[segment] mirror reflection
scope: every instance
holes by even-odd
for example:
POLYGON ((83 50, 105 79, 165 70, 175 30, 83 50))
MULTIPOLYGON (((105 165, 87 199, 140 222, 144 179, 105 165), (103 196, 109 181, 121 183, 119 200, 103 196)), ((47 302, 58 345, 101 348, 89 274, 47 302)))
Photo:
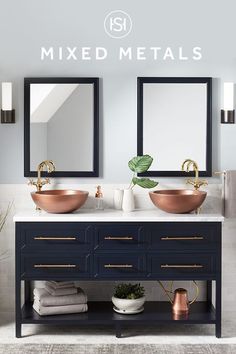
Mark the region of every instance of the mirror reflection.
POLYGON ((94 137, 99 133, 95 129, 95 119, 98 113, 94 98, 96 97, 94 83, 64 82, 31 82, 28 87, 29 91, 29 125, 30 171, 35 171, 40 161, 49 160, 55 161, 56 171, 65 172, 83 173, 88 172, 94 172, 95 157, 96 152, 94 137))
POLYGON ((210 79, 178 78, 141 78, 139 90, 141 93, 139 97, 139 121, 138 125, 139 135, 139 154, 150 154, 154 159, 152 167, 151 175, 175 176, 182 175, 181 168, 182 163, 187 157, 197 161, 201 175, 206 175, 211 172, 211 150, 210 127, 210 108, 209 87, 210 79))

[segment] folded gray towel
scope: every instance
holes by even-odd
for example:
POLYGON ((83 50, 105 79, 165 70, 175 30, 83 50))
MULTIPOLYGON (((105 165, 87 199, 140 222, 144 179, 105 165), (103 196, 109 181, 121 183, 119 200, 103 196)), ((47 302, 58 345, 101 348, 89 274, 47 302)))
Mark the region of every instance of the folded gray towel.
POLYGON ((33 292, 34 294, 34 299, 38 301, 41 305, 45 307, 50 306, 61 306, 79 304, 83 304, 87 303, 87 297, 81 288, 77 288, 77 294, 67 295, 54 296, 49 293, 46 289, 42 288, 35 288, 33 292))
POLYGON ((88 307, 87 304, 68 305, 66 306, 53 306, 45 307, 41 305, 36 301, 34 301, 33 308, 39 315, 43 316, 52 315, 67 314, 76 313, 80 313, 88 311, 88 307))
POLYGON ((55 289, 52 287, 48 285, 45 285, 45 289, 52 295, 55 296, 68 295, 77 294, 77 288, 73 287, 67 288, 61 288, 55 289))
POLYGON ((47 285, 53 287, 54 289, 63 288, 70 288, 75 286, 74 283, 75 282, 69 281, 62 282, 52 281, 45 281, 45 285, 47 285))
POLYGON ((225 175, 224 176, 224 184, 223 188, 224 192, 224 216, 228 218, 235 218, 236 216, 236 171, 232 170, 233 171, 226 171, 225 175))

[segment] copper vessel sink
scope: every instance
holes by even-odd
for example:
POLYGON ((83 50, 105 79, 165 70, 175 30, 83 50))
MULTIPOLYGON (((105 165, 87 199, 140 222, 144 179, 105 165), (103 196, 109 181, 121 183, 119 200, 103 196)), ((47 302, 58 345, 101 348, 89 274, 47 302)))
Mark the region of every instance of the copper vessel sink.
POLYGON ((32 192, 31 195, 33 200, 37 207, 49 213, 69 213, 74 211, 80 208, 84 204, 88 197, 89 192, 85 191, 77 190, 46 190, 48 191, 32 192))
POLYGON ((203 191, 192 190, 186 189, 182 189, 178 190, 161 190, 148 193, 154 205, 160 209, 169 213, 177 213, 175 214, 184 213, 189 213, 193 211, 198 209, 202 204, 206 198, 207 192, 203 191))

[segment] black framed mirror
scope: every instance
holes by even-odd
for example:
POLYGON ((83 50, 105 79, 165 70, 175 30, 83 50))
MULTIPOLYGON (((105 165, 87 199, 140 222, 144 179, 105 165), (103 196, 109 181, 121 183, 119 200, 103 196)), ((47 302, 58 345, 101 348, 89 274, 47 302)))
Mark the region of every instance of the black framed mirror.
POLYGON ((200 176, 212 176, 212 129, 211 125, 212 119, 212 79, 207 77, 139 77, 137 80, 137 151, 138 155, 149 154, 155 159, 149 171, 139 175, 146 176, 172 176, 181 177, 194 174, 181 171, 181 166, 184 160, 188 158, 197 162, 200 176))
MULTIPOLYGON (((97 177, 99 174, 99 78, 83 78, 79 77, 67 78, 24 78, 24 177, 31 177, 37 176, 37 167, 40 162, 46 160, 53 160, 56 167, 56 171, 50 174, 50 177, 97 177)), ((47 176, 47 172, 43 172, 42 175, 47 176)))

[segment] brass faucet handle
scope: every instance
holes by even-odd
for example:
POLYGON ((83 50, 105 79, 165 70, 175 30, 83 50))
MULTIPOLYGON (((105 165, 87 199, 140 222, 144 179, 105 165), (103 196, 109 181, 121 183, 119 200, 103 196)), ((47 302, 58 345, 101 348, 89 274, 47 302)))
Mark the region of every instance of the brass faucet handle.
POLYGON ((30 186, 36 186, 37 185, 37 181, 36 183, 32 178, 30 179, 29 179, 27 184, 30 186))
POLYGON ((209 184, 208 183, 206 180, 202 180, 198 179, 197 180, 189 179, 186 182, 186 184, 190 184, 193 185, 195 190, 198 190, 201 186, 205 186, 209 184))
POLYGON ((195 185, 195 181, 192 179, 187 179, 186 182, 186 184, 190 184, 194 186, 195 185))
POLYGON ((49 178, 45 178, 44 181, 41 181, 41 186, 48 184, 50 184, 51 183, 49 178))
POLYGON ((197 181, 199 186, 199 187, 208 185, 208 181, 206 180, 199 180, 197 181))

